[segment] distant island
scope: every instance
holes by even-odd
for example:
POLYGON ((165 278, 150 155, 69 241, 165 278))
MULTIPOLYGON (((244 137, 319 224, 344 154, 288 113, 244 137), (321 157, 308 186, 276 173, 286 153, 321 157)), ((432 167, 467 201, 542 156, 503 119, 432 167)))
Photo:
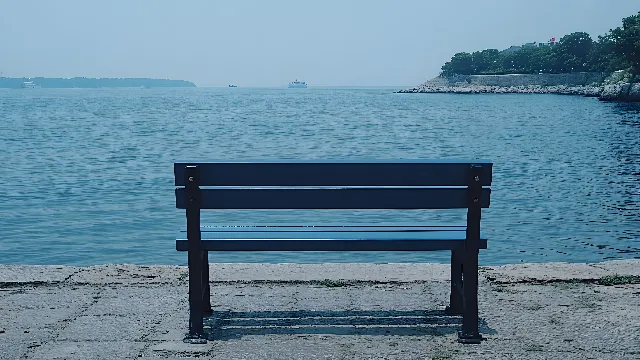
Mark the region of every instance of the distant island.
POLYGON ((156 79, 148 78, 89 78, 85 77, 63 78, 48 78, 44 77, 24 78, 18 78, 0 77, 0 88, 23 88, 25 83, 42 88, 133 88, 137 88, 146 87, 150 88, 161 87, 197 87, 193 82, 182 80, 156 79))
POLYGON ((604 100, 640 101, 640 41, 638 37, 640 33, 640 12, 623 19, 622 26, 611 30, 594 41, 587 32, 575 32, 564 36, 557 42, 555 37, 546 42, 539 43, 533 42, 511 47, 504 50, 488 49, 471 53, 465 52, 456 53, 451 59, 442 66, 440 75, 415 88, 398 91, 402 93, 541 93, 572 94, 598 97, 604 100))

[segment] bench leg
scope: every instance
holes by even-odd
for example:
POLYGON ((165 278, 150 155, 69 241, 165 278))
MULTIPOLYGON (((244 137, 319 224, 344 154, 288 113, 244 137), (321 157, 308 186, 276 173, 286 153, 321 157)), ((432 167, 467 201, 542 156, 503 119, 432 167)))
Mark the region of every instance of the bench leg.
POLYGON ((461 251, 457 250, 452 250, 451 255, 451 280, 450 299, 450 303, 446 310, 447 313, 451 315, 461 315, 463 312, 463 298, 462 267, 462 262, 463 260, 461 251))
POLYGON ((190 250, 188 255, 189 277, 189 307, 190 311, 189 330, 189 334, 195 337, 199 337, 203 335, 203 307, 202 256, 202 251, 198 250, 190 250))
POLYGON ((202 270, 203 294, 203 316, 210 316, 212 313, 211 302, 210 297, 211 299, 210 285, 209 274, 209 270, 208 251, 202 251, 202 270))
POLYGON ((463 272, 463 319, 462 330, 458 335, 458 341, 462 343, 480 343, 482 339, 478 329, 478 250, 473 251, 465 251, 464 257, 463 272))

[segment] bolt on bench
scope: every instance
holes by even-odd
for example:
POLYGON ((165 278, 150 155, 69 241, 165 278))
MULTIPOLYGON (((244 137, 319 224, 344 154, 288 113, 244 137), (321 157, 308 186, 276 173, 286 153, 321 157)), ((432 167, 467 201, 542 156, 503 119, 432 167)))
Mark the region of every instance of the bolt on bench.
POLYGON ((482 340, 478 330, 478 251, 487 248, 487 240, 480 233, 481 208, 489 208, 492 176, 492 162, 487 160, 458 161, 454 160, 401 160, 397 161, 291 161, 267 162, 174 162, 176 207, 186 210, 187 224, 186 239, 177 239, 176 246, 177 251, 188 251, 189 281, 190 337, 203 337, 203 317, 211 314, 208 251, 422 251, 451 250, 451 286, 449 314, 463 314, 462 330, 458 333, 459 342, 476 343, 482 340), (221 226, 200 227, 200 210, 206 209, 450 209, 467 208, 467 226, 443 226, 423 224, 412 226, 316 226, 310 224, 303 226, 221 226))

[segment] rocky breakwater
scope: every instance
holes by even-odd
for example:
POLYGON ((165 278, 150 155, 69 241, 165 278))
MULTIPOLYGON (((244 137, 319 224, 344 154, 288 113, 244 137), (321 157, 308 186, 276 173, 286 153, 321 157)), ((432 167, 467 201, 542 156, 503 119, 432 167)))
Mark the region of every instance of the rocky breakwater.
POLYGON ((624 72, 617 72, 608 76, 598 73, 552 74, 493 75, 457 75, 449 77, 438 77, 412 88, 398 91, 398 93, 444 93, 467 94, 550 94, 573 95, 592 97, 597 97, 601 100, 610 101, 629 101, 640 102, 640 84, 624 76, 624 72))
POLYGON ((640 83, 618 83, 620 84, 605 85, 600 95, 600 100, 611 101, 621 101, 636 102, 640 102, 640 83))
POLYGON ((445 93, 468 94, 480 94, 484 93, 497 94, 506 94, 510 93, 523 94, 552 94, 579 95, 593 97, 599 97, 603 90, 603 87, 599 86, 580 85, 576 86, 559 85, 555 86, 531 85, 509 86, 496 86, 465 84, 443 85, 425 83, 417 87, 398 91, 398 93, 445 93))

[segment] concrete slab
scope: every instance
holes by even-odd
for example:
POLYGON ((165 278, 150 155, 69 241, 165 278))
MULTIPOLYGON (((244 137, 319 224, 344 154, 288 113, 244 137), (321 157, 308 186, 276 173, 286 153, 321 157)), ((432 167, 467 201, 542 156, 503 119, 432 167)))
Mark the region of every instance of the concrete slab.
POLYGON ((609 275, 627 275, 640 276, 640 262, 615 260, 613 261, 597 263, 593 264, 593 266, 607 271, 609 275))
POLYGON ((27 359, 35 359, 42 360, 46 359, 75 360, 90 360, 113 359, 133 359, 138 358, 146 344, 142 342, 122 341, 110 341, 103 340, 99 341, 54 341, 43 345, 34 350, 28 355, 27 359))
POLYGON ((188 271, 186 267, 172 266, 142 266, 127 264, 111 264, 107 265, 100 265, 87 267, 73 274, 68 280, 69 283, 102 285, 109 284, 167 284, 176 283, 187 278, 188 271))
POLYGON ((164 313, 161 319, 154 330, 150 332, 146 338, 147 341, 156 342, 178 341, 182 341, 188 332, 189 313, 188 312, 188 303, 185 301, 181 307, 174 312, 164 313))
POLYGON ((54 328, 39 328, 25 329, 19 326, 15 326, 9 325, 2 328, 3 332, 0 332, 0 359, 5 360, 14 360, 22 358, 44 344, 54 339, 58 330, 54 328))
MULTIPOLYGON (((385 282, 448 281, 450 269, 448 264, 211 264, 210 277, 212 282, 302 282, 321 281, 325 279, 372 282, 385 282)), ((82 268, 53 266, 29 268, 15 265, 0 265, 2 277, 7 287, 9 283, 31 283, 37 285, 41 283, 53 283, 65 280, 66 284, 91 285, 163 284, 186 284, 188 276, 188 268, 179 266, 140 266, 125 264, 109 264, 82 268)), ((501 276, 505 281, 591 279, 617 273, 636 275, 640 274, 640 260, 621 260, 592 264, 556 263, 523 264, 487 267, 482 267, 481 272, 490 273, 490 277, 501 276)))
POLYGON ((188 344, 181 341, 162 341, 164 342, 157 343, 150 346, 147 352, 151 352, 155 356, 191 356, 200 357, 210 355, 214 348, 214 343, 210 342, 205 344, 188 344))
POLYGON ((94 298, 94 303, 82 313, 83 315, 92 316, 109 316, 115 314, 122 316, 127 316, 132 315, 139 316, 143 315, 150 316, 158 313, 159 308, 166 312, 177 311, 178 308, 188 303, 188 299, 185 286, 168 285, 164 286, 151 285, 145 286, 143 291, 139 286, 114 286, 110 285, 102 287, 94 298))
POLYGON ((340 280, 393 282, 430 281, 446 281, 450 276, 449 266, 445 264, 212 264, 210 274, 211 281, 243 281, 247 280, 258 281, 318 281, 327 279, 340 280))
POLYGON ((55 283, 63 281, 73 274, 81 270, 81 268, 66 266, 54 266, 44 265, 40 266, 24 265, 1 265, 0 278, 0 284, 5 286, 23 283, 55 283))
POLYGON ((98 341, 102 342, 125 341, 131 342, 142 341, 144 336, 152 327, 154 320, 143 316, 138 316, 130 317, 114 313, 113 315, 103 316, 92 316, 82 315, 70 320, 70 324, 59 331, 57 340, 62 341, 98 341))
POLYGON ((612 273, 606 269, 590 264, 556 263, 543 263, 541 264, 521 264, 515 265, 511 264, 502 266, 490 267, 484 267, 483 270, 485 277, 496 278, 501 282, 541 281, 565 280, 576 279, 598 279, 612 273))
MULTIPOLYGON (((37 281, 7 285, 0 292, 0 359, 112 359, 135 358, 162 359, 251 359, 260 358, 283 359, 494 359, 498 358, 565 359, 636 359, 640 357, 640 283, 611 286, 563 280, 596 278, 615 273, 621 275, 635 274, 640 260, 593 264, 530 264, 483 268, 479 295, 481 331, 486 340, 481 345, 459 345, 455 338, 462 319, 445 315, 443 310, 448 301, 448 266, 423 264, 386 265, 334 264, 319 266, 272 264, 246 264, 214 266, 212 272, 225 280, 212 283, 213 316, 205 321, 210 342, 204 345, 184 344, 188 321, 187 284, 183 276, 185 267, 136 267, 129 265, 110 265, 74 270, 73 280, 53 282, 43 273, 37 281), (325 279, 349 281, 321 282, 325 279)), ((60 278, 55 271, 51 279, 60 278)))

